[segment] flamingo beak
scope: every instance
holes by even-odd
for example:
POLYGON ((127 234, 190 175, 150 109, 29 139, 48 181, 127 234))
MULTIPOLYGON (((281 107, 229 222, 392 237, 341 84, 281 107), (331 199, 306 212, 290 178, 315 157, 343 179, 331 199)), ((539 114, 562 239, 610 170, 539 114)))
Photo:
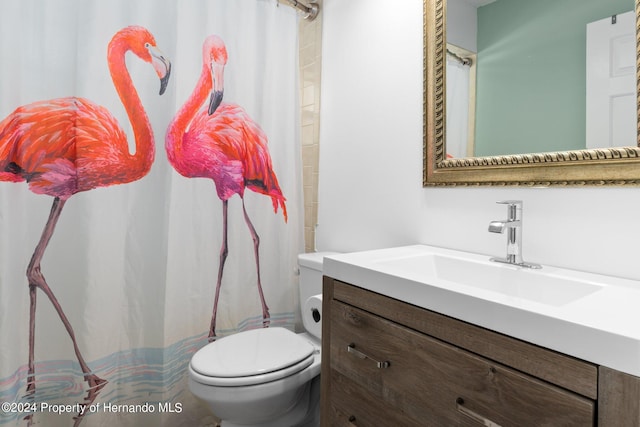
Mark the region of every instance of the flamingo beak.
POLYGON ((224 70, 224 65, 212 61, 210 68, 211 68, 212 86, 212 90, 208 110, 208 114, 211 115, 214 113, 221 103, 223 98, 224 88, 223 76, 224 70))
POLYGON ((171 63, 168 58, 166 58, 158 48, 154 46, 150 46, 149 50, 152 60, 152 64, 157 74, 160 79, 161 85, 159 94, 162 95, 166 90, 170 76, 171 72, 171 63))
POLYGON ((171 63, 167 61, 167 68, 166 73, 160 80, 161 86, 160 88, 159 95, 162 95, 165 91, 167 87, 169 81, 171 69, 171 63))
POLYGON ((208 115, 212 115, 221 103, 223 98, 223 91, 212 91, 210 98, 208 110, 208 115))

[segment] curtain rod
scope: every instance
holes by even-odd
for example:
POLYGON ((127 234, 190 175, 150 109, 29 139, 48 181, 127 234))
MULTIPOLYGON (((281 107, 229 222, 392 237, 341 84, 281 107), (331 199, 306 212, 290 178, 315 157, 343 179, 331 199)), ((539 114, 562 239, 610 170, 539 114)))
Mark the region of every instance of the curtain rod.
POLYGON ((459 62, 463 65, 468 66, 472 65, 473 62, 471 58, 466 58, 459 55, 447 49, 446 53, 450 55, 453 57, 459 62))
POLYGON ((319 7, 316 0, 311 0, 311 4, 308 5, 296 0, 278 0, 279 2, 283 1, 287 4, 302 12, 304 15, 304 19, 309 21, 313 21, 319 13, 319 7))

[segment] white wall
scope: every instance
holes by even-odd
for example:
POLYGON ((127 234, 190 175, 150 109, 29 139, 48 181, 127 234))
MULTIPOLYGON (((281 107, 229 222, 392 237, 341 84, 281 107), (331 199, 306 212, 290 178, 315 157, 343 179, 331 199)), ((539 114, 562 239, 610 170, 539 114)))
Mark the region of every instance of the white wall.
POLYGON ((506 208, 494 202, 503 199, 524 199, 524 258, 529 261, 587 271, 640 279, 640 221, 640 188, 558 188, 536 189, 510 187, 500 188, 422 188, 422 0, 324 0, 323 55, 320 146, 319 219, 317 238, 319 250, 353 251, 420 243, 471 251, 489 255, 504 255, 506 236, 488 233, 488 221, 505 218, 506 208))
POLYGON ((477 8, 463 0, 447 0, 447 42, 459 47, 466 49, 472 52, 477 52, 477 8))

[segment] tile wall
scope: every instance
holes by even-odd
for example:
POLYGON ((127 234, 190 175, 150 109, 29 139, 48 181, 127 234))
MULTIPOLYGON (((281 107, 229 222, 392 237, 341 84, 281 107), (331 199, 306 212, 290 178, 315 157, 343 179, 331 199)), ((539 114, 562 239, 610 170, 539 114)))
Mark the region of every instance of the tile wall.
POLYGON ((322 1, 319 0, 320 12, 312 22, 300 18, 299 35, 299 52, 301 87, 301 135, 303 170, 304 214, 305 251, 310 252, 314 250, 315 233, 315 226, 317 222, 318 202, 318 174, 320 103, 321 66, 322 52, 322 1))

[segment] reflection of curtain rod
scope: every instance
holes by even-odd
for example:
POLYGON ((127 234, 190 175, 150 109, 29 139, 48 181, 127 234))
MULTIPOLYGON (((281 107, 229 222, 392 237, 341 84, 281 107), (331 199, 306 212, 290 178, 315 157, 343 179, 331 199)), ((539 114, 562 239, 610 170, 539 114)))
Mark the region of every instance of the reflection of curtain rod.
POLYGON ((319 7, 315 0, 311 0, 311 4, 307 5, 303 3, 296 0, 284 0, 286 3, 300 11, 304 14, 304 19, 309 21, 313 21, 316 17, 319 11, 319 7))
POLYGON ((472 59, 470 58, 464 58, 458 55, 447 49, 447 54, 451 55, 453 57, 459 62, 463 65, 467 66, 471 66, 472 64, 472 59))

